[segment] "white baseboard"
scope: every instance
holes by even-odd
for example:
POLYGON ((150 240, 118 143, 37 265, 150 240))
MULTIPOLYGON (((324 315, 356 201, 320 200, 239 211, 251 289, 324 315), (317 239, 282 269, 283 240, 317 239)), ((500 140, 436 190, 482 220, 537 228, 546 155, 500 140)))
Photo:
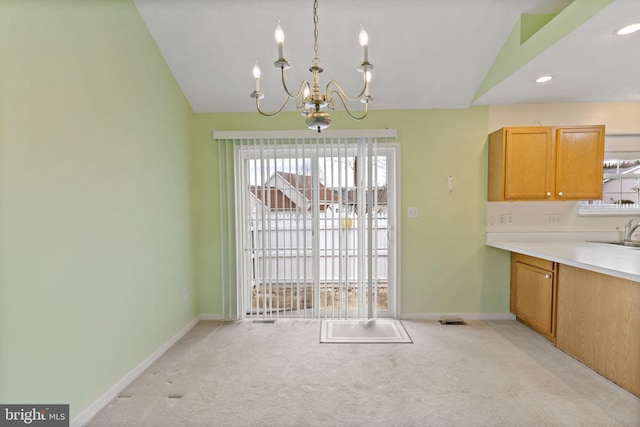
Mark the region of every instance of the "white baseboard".
POLYGON ((225 320, 224 315, 220 314, 208 313, 203 313, 201 314, 200 315, 200 320, 216 320, 220 321, 225 320))
POLYGON ((400 317, 401 320, 439 320, 445 317, 460 317, 466 320, 515 320, 516 316, 511 313, 403 313, 400 317))
POLYGON ((105 393, 71 420, 70 427, 79 427, 84 425, 113 399, 152 364, 198 323, 202 318, 196 317, 172 337, 164 344, 145 359, 136 367, 118 381, 105 393))

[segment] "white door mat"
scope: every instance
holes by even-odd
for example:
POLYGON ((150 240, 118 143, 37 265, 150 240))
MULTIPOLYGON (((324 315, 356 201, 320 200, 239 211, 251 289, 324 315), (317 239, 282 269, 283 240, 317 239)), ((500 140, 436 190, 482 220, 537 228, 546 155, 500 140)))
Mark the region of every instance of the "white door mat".
POLYGON ((394 319, 371 319, 369 320, 322 320, 321 325, 320 343, 413 343, 405 329, 400 320, 394 319))

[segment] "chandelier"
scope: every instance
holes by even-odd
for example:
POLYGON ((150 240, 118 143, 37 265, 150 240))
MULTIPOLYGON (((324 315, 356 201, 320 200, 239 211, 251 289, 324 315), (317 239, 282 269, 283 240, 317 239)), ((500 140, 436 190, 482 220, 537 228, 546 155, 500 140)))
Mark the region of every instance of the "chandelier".
POLYGON ((278 49, 278 58, 273 65, 281 70, 281 80, 286 95, 279 109, 274 112, 265 112, 260 109, 260 100, 265 96, 260 90, 260 80, 261 72, 257 62, 253 68, 253 75, 255 84, 254 89, 250 96, 256 100, 257 111, 264 116, 270 117, 279 114, 287 104, 290 99, 295 99, 296 108, 301 109, 308 128, 319 132, 329 126, 331 122, 331 115, 322 109, 333 110, 335 106, 334 102, 336 98, 341 102, 349 116, 355 120, 362 120, 367 116, 369 103, 374 101, 369 93, 372 65, 368 60, 368 34, 362 26, 359 35, 359 42, 362 48, 362 62, 357 70, 363 74, 363 86, 361 92, 355 97, 348 96, 337 81, 330 81, 325 87, 322 93, 320 89, 319 74, 324 71, 320 66, 320 60, 318 56, 318 16, 317 12, 318 6, 318 1, 314 0, 313 13, 314 31, 313 35, 314 39, 312 64, 309 70, 312 74, 312 81, 303 80, 297 90, 289 90, 285 78, 285 70, 291 67, 291 63, 284 57, 284 33, 279 21, 275 31, 275 37, 278 49), (365 104, 365 110, 362 116, 357 116, 350 111, 347 105, 347 101, 354 101, 358 99, 365 104))

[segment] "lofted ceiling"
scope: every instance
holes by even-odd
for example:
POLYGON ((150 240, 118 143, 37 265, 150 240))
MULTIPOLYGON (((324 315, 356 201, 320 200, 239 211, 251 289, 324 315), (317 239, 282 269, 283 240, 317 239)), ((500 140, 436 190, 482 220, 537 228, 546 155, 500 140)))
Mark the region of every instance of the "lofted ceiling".
MULTIPOLYGON (((530 103, 605 102, 640 101, 640 32, 625 36, 614 36, 614 31, 627 24, 640 21, 640 0, 319 0, 318 53, 324 71, 321 75, 321 85, 336 79, 351 95, 359 92, 362 80, 356 69, 361 60, 358 34, 361 23, 369 32, 369 59, 374 65, 371 93, 375 100, 374 109, 466 108, 470 106, 530 103), (519 31, 522 14, 546 17, 524 36, 519 31), (544 74, 553 75, 553 80, 545 84, 534 83, 536 78, 544 74)), ((279 20, 285 32, 285 55, 293 67, 287 71, 288 86, 297 87, 303 79, 310 79, 313 38, 313 0, 134 0, 138 10, 194 112, 255 112, 255 101, 248 96, 253 89, 252 68, 257 59, 262 69, 261 88, 266 96, 260 105, 266 110, 276 110, 283 98, 279 70, 272 66, 278 54, 273 34, 279 20)))

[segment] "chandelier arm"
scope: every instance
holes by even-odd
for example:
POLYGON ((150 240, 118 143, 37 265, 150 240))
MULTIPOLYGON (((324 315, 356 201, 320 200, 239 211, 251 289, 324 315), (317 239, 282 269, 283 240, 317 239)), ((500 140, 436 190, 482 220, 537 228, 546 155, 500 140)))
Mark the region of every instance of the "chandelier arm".
POLYGON ((288 102, 290 98, 291 97, 287 96, 284 99, 282 104, 278 110, 272 113, 264 112, 260 109, 259 102, 259 98, 256 98, 256 108, 259 113, 264 116, 268 117, 272 117, 278 115, 284 108, 288 102))
POLYGON ((328 83, 325 88, 325 93, 336 93, 340 95, 341 100, 345 100, 352 101, 362 98, 364 95, 368 86, 365 77, 364 85, 360 93, 354 97, 349 97, 344 90, 337 81, 333 80, 328 83), (329 91, 330 87, 333 83, 337 90, 329 91))
MULTIPOLYGON (((337 95, 345 109, 345 110, 350 117, 355 120, 361 120, 368 116, 368 103, 365 103, 365 111, 363 115, 359 117, 354 115, 349 109, 342 94, 339 92, 334 90, 330 93, 334 93, 337 95)), ((357 99, 358 98, 354 98, 353 100, 357 99)), ((349 100, 348 98, 345 99, 349 100)))
MULTIPOLYGON (((300 86, 296 91, 292 92, 287 91, 287 94, 284 99, 280 107, 277 111, 270 113, 265 112, 260 109, 259 102, 259 98, 256 98, 256 108, 258 112, 262 115, 267 117, 271 117, 275 116, 281 112, 284 108, 290 99, 296 99, 300 96, 304 89, 305 85, 310 87, 310 84, 308 80, 303 80, 300 85, 300 86)), ((286 91, 286 85, 285 88, 286 91)))
POLYGON ((304 86, 307 85, 311 88, 310 82, 307 80, 303 80, 297 90, 291 91, 288 88, 287 84, 286 84, 284 68, 281 67, 281 79, 283 87, 288 97, 292 98, 294 99, 299 97, 303 92, 304 86))

